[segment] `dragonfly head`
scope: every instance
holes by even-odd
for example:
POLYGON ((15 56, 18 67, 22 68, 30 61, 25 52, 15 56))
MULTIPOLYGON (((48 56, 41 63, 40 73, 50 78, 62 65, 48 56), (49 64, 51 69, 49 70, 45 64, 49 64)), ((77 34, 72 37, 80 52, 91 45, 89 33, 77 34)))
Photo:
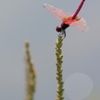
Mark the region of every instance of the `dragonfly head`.
POLYGON ((57 32, 61 32, 61 30, 62 30, 60 26, 57 26, 56 29, 57 32))

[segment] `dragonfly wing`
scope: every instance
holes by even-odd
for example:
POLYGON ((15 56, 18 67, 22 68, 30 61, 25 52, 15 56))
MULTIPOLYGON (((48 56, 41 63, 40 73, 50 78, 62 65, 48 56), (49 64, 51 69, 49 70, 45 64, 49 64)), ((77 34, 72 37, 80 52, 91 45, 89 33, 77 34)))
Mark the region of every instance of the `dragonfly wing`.
POLYGON ((84 18, 82 18, 78 21, 72 22, 70 25, 77 27, 78 29, 84 32, 86 32, 90 29, 87 27, 86 20, 85 22, 84 18))
POLYGON ((68 13, 67 13, 51 5, 46 4, 45 3, 43 7, 50 12, 60 20, 62 21, 63 18, 66 18, 72 16, 74 14, 68 13))

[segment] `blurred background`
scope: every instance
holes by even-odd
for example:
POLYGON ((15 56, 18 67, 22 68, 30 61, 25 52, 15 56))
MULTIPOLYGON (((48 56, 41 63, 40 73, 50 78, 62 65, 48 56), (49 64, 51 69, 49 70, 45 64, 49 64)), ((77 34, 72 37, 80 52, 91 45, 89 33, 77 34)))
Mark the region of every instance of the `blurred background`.
MULTIPOLYGON (((56 97, 56 92, 55 92, 57 87, 55 77, 56 69, 55 62, 56 64, 55 51, 55 44, 57 37, 58 33, 55 30, 56 26, 60 25, 61 23, 58 19, 49 12, 47 11, 43 8, 43 4, 45 3, 53 5, 58 8, 62 9, 67 12, 67 11, 70 12, 74 13, 81 0, 1 0, 0 3, 0 48, 1 46, 0 53, 0 100, 23 100, 25 97, 25 63, 24 58, 25 52, 24 44, 26 40, 30 40, 31 52, 33 61, 35 64, 35 69, 37 72, 37 89, 35 97, 35 100, 54 100, 56 97)), ((89 0, 86 0, 85 4, 84 4, 83 8, 79 14, 79 16, 84 18, 86 21, 89 28, 89 31, 86 33, 81 31, 74 27, 69 27, 67 30, 67 36, 64 40, 63 50, 64 60, 63 66, 64 74, 64 81, 66 81, 70 75, 77 73, 81 73, 87 75, 91 81, 92 82, 88 81, 93 85, 93 87, 90 94, 85 98, 82 100, 100 100, 100 78, 99 80, 100 74, 100 30, 99 26, 100 20, 100 15, 99 11, 100 7, 100 1, 98 0, 93 1, 89 0)), ((65 93, 64 95, 66 100, 71 100, 67 94, 65 93)))

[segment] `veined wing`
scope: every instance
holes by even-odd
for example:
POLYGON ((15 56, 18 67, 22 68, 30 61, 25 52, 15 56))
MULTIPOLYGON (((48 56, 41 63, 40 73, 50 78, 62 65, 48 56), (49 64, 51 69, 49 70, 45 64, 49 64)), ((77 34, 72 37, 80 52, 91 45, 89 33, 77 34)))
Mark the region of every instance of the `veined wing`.
POLYGON ((72 22, 70 25, 77 27, 78 29, 84 32, 86 32, 90 29, 87 27, 86 20, 85 22, 84 18, 82 18, 78 21, 72 22))
POLYGON ((70 17, 74 14, 68 13, 67 13, 51 5, 46 4, 45 3, 43 7, 50 12, 59 19, 59 20, 64 21, 68 18, 66 17, 70 17))

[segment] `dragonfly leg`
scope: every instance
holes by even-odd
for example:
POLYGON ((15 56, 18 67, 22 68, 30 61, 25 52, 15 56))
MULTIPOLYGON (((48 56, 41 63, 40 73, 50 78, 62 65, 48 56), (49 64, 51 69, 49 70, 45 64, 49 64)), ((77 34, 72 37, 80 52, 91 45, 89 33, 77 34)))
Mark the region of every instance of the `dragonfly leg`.
POLYGON ((66 36, 66 31, 64 30, 62 30, 60 34, 58 36, 62 37, 64 39, 66 36))
POLYGON ((64 29, 63 33, 65 39, 66 36, 66 31, 64 29))

